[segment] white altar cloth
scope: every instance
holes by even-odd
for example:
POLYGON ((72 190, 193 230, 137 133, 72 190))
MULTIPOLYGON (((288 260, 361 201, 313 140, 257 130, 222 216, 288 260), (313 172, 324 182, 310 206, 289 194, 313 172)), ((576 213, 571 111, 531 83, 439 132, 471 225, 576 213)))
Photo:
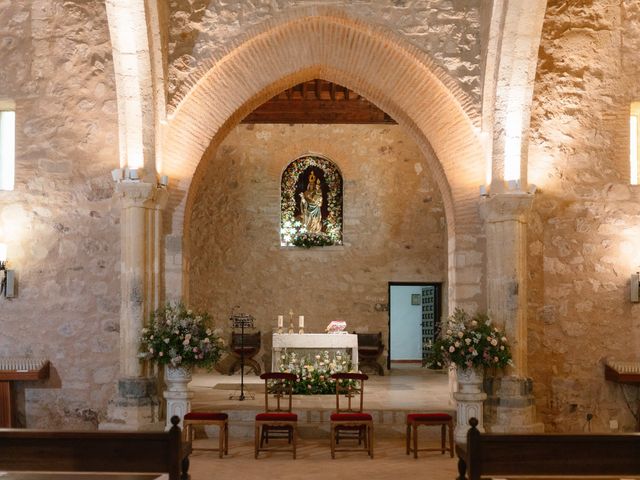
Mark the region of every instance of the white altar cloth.
POLYGON ((272 371, 278 371, 278 360, 281 356, 281 352, 289 348, 294 349, 311 349, 315 350, 336 349, 351 349, 351 358, 353 369, 358 371, 358 339, 357 334, 285 334, 274 333, 272 337, 272 371))

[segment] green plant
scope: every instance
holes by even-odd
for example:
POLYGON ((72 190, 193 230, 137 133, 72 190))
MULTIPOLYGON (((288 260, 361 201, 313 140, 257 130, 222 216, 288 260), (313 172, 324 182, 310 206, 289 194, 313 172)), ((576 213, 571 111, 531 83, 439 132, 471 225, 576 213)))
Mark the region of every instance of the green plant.
POLYGON ((329 235, 322 233, 312 233, 307 231, 300 233, 293 237, 292 244, 299 247, 310 248, 316 246, 327 246, 335 244, 333 240, 329 235))
POLYGON ((503 368, 511 364, 511 351, 506 336, 497 328, 492 326, 489 317, 485 314, 476 314, 471 318, 463 309, 457 308, 441 328, 439 335, 432 347, 432 352, 427 363, 431 366, 437 368, 453 364, 460 368, 491 367, 503 368))
POLYGON ((196 366, 211 369, 219 359, 224 348, 224 342, 211 327, 211 319, 208 313, 197 313, 187 308, 181 303, 170 303, 152 313, 148 327, 142 328, 140 340, 142 354, 150 360, 162 365, 181 366, 185 367, 196 366))
POLYGON ((287 353, 282 355, 279 370, 281 372, 292 373, 296 374, 297 379, 293 387, 293 393, 310 395, 315 394, 335 394, 335 381, 330 375, 340 372, 349 372, 352 365, 351 360, 349 355, 340 351, 330 354, 328 350, 320 353, 303 357, 299 357, 295 352, 287 353))

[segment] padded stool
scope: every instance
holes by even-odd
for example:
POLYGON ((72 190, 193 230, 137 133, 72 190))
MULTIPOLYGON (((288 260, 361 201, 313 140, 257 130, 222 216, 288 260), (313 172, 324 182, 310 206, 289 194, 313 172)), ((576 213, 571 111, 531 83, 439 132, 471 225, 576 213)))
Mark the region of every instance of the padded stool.
POLYGON ((206 426, 209 425, 214 425, 219 427, 219 449, 207 448, 191 448, 194 450, 219 451, 219 457, 222 458, 224 454, 228 454, 228 414, 219 412, 190 412, 185 415, 183 420, 184 436, 185 441, 193 443, 195 432, 195 426, 200 425, 206 426))
POLYGON ((452 458, 454 455, 453 425, 453 419, 451 415, 444 413, 416 413, 412 414, 408 414, 406 420, 406 453, 408 456, 412 450, 415 458, 417 458, 417 451, 439 451, 443 454, 448 450, 452 458), (422 425, 427 426, 441 426, 441 448, 430 448, 418 449, 417 427, 422 425), (447 426, 449 430, 449 445, 447 448, 445 439, 447 426))

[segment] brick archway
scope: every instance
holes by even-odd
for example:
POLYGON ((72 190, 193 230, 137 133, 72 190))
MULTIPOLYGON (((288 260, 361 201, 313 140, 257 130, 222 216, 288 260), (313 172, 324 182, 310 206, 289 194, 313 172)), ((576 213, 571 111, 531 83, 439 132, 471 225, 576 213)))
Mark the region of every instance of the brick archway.
POLYGON ((239 45, 201 74, 161 127, 162 172, 172 178, 172 197, 170 201, 171 231, 177 236, 189 231, 185 214, 190 210, 190 192, 196 189, 200 176, 198 165, 206 151, 215 147, 243 116, 275 94, 302 81, 320 78, 341 84, 361 94, 391 115, 409 132, 423 152, 433 152, 439 161, 430 161, 429 168, 442 194, 446 211, 449 242, 449 302, 482 302, 479 291, 464 295, 455 279, 455 254, 476 246, 463 246, 455 239, 459 234, 473 235, 479 232, 478 204, 478 186, 485 181, 485 159, 479 135, 479 117, 469 100, 446 74, 418 50, 392 33, 332 12, 290 19, 280 24, 271 24, 239 45))

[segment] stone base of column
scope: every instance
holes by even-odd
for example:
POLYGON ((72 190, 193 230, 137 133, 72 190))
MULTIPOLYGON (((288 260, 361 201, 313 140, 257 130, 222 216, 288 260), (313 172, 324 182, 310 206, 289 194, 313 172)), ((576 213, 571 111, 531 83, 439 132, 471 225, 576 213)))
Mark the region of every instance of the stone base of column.
POLYGON ((106 421, 99 423, 99 430, 162 430, 164 425, 160 420, 161 401, 157 395, 156 378, 123 378, 118 381, 118 391, 116 395, 108 404, 106 421))
POLYGON ((485 428, 492 433, 543 433, 545 424, 536 421, 535 400, 533 394, 533 383, 531 378, 524 378, 513 376, 487 377, 484 381, 484 389, 488 396, 484 404, 484 414, 485 428))

